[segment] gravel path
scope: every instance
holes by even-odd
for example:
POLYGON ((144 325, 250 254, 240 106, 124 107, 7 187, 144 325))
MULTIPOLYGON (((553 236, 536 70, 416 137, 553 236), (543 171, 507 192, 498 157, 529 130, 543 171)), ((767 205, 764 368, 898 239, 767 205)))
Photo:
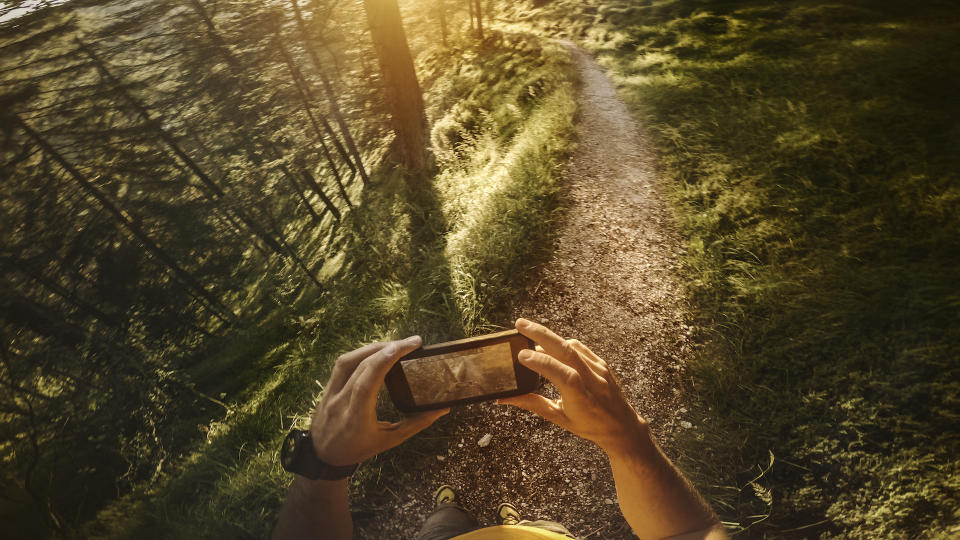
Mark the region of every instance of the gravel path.
MULTIPOLYGON (((568 212, 560 227, 555 254, 532 281, 513 314, 542 322, 562 336, 580 339, 608 362, 616 372, 633 404, 650 422, 669 455, 669 435, 686 426, 679 389, 680 373, 691 346, 684 320, 684 305, 676 270, 681 249, 655 175, 654 158, 648 139, 618 96, 611 81, 590 55, 567 42, 582 78, 579 119, 579 147, 569 162, 565 178, 565 202, 568 212)), ((482 524, 490 525, 498 502, 513 501, 525 519, 555 519, 582 538, 634 538, 616 505, 616 491, 605 455, 596 447, 524 411, 494 404, 478 404, 452 412, 438 431, 447 433, 416 469, 384 482, 384 504, 356 516, 357 533, 360 538, 412 538, 432 505, 431 495, 436 486, 448 482, 460 492, 463 505, 477 515, 482 524), (481 448, 477 443, 486 434, 492 435, 489 445, 481 448)), ((543 391, 552 395, 552 386, 543 391)))

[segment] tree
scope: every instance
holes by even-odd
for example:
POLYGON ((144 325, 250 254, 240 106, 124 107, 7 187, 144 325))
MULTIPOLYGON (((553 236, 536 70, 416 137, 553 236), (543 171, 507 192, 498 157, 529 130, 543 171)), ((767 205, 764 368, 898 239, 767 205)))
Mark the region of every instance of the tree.
POLYGON ((477 36, 482 42, 484 39, 484 34, 482 18, 482 13, 481 0, 474 0, 475 4, 474 13, 475 11, 477 30, 477 36))
MULTIPOLYGON (((309 120, 317 140, 320 145, 327 162, 337 184, 341 194, 348 206, 353 207, 347 193, 340 174, 332 155, 324 140, 324 135, 317 121, 318 117, 322 120, 333 140, 339 147, 339 143, 328 122, 319 114, 314 114, 310 102, 310 95, 301 72, 296 66, 291 56, 283 45, 282 41, 279 36, 279 26, 275 30, 274 44, 286 63, 295 87, 303 109, 309 120)), ((308 183, 320 197, 338 220, 341 218, 339 211, 326 195, 312 176, 304 170, 304 176, 308 179, 308 183)), ((349 164, 349 158, 340 146, 342 154, 349 164)))
POLYGON ((396 137, 395 146, 401 164, 415 172, 423 172, 428 168, 427 125, 422 94, 405 34, 398 5, 396 0, 363 0, 369 27, 380 65, 386 98, 391 114, 391 124, 396 137))
MULTIPOLYGON (((349 168, 358 172, 364 185, 368 185, 369 179, 363 164, 362 158, 349 128, 340 108, 338 98, 331 82, 316 52, 305 21, 297 0, 291 0, 291 4, 295 17, 296 23, 305 47, 315 68, 321 79, 322 85, 327 96, 331 113, 337 123, 346 145, 355 163, 351 163, 350 159, 344 154, 345 160, 349 168)), ((335 134, 331 131, 335 144, 339 147, 335 134)), ((314 13, 314 22, 318 14, 314 13)))
POLYGON ((448 46, 448 31, 447 24, 445 0, 436 0, 436 6, 435 8, 437 12, 441 29, 441 35, 443 46, 448 46))

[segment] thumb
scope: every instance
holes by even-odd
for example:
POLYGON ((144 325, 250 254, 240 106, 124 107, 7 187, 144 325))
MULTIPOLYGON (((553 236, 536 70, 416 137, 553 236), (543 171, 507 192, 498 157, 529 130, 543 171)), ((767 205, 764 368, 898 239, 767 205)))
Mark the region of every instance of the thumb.
POLYGON ((512 405, 521 408, 538 415, 551 422, 561 427, 565 428, 565 416, 560 407, 557 401, 549 399, 541 395, 532 393, 522 395, 498 399, 497 403, 512 405))
POLYGON ((389 425, 387 428, 391 433, 391 437, 394 445, 399 444, 419 432, 425 429, 441 417, 449 413, 451 409, 447 408, 439 410, 428 411, 389 425))

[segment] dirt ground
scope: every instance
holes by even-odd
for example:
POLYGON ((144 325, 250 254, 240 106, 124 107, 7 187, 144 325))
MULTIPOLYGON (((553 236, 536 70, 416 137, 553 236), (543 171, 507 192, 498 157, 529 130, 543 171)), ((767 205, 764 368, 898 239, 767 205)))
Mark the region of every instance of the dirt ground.
MULTIPOLYGON (((685 322, 682 292, 676 272, 681 248, 655 174, 654 156, 648 139, 617 94, 612 83, 592 57, 568 43, 582 77, 579 119, 579 147, 568 164, 565 180, 566 218, 560 225, 555 254, 529 284, 513 314, 542 322, 564 337, 577 338, 603 357, 616 372, 634 406, 648 419, 669 456, 671 434, 692 427, 685 419, 679 380, 692 345, 685 322)), ((443 440, 423 456, 416 469, 384 481, 383 505, 355 517, 358 538, 412 538, 432 506, 432 491, 444 482, 457 488, 463 506, 476 514, 482 525, 492 525, 497 503, 513 502, 525 519, 547 519, 560 522, 581 538, 634 538, 617 505, 617 494, 605 455, 595 446, 520 409, 488 403, 459 408, 443 419, 443 440), (487 434, 492 436, 488 446, 480 447, 477 442, 487 434)), ((552 396, 555 390, 548 384, 542 392, 552 396)))

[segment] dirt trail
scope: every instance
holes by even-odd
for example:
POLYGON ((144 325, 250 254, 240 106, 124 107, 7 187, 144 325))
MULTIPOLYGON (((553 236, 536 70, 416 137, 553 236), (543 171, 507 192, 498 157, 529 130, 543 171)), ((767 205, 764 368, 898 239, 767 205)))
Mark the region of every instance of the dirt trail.
MULTIPOLYGON (((569 212, 561 224, 555 254, 531 283, 514 315, 541 321, 562 336, 578 338, 605 359, 618 374, 632 403, 651 423, 658 438, 668 447, 671 434, 686 427, 679 389, 680 369, 691 348, 684 322, 681 290, 675 273, 680 247, 655 174, 654 160, 649 141, 618 96, 611 81, 591 56, 566 42, 584 81, 580 94, 579 147, 570 160, 565 177, 565 204, 569 212)), ((460 492, 463 505, 477 515, 482 524, 491 525, 498 502, 513 502, 525 518, 558 520, 581 538, 632 538, 616 503, 616 493, 608 463, 599 448, 523 411, 493 404, 478 404, 453 413, 449 429, 454 434, 440 455, 425 455, 418 468, 388 482, 391 503, 381 506, 374 515, 358 516, 357 529, 362 538, 411 538, 432 506, 431 493, 439 484, 450 483, 460 492), (493 441, 482 449, 476 442, 489 432, 493 441)))

